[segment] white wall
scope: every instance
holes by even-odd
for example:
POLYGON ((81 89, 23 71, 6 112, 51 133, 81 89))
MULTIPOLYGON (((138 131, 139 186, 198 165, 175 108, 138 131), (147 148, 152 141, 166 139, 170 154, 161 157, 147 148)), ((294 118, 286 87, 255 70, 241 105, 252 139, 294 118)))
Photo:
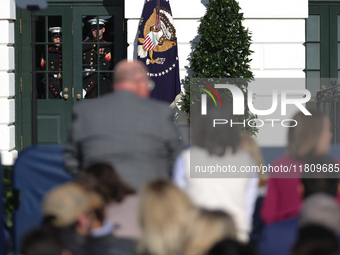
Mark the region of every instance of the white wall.
POLYGON ((1 33, 0 40, 0 60, 1 58, 0 67, 0 143, 1 161, 3 165, 12 165, 17 156, 17 152, 15 149, 15 103, 14 99, 15 91, 15 85, 14 70, 15 66, 14 59, 15 59, 14 52, 14 36, 15 32, 14 27, 14 20, 16 19, 15 12, 15 0, 1 0, 0 17, 0 29, 1 33))
MULTIPOLYGON (((305 67, 305 48, 303 44, 305 41, 305 20, 308 16, 308 0, 289 0, 285 1, 271 0, 240 0, 239 2, 245 17, 244 26, 249 28, 252 33, 252 43, 251 48, 254 52, 252 58, 251 68, 256 78, 304 78, 306 74, 302 71, 305 67)), ((259 129, 257 136, 257 140, 261 146, 285 146, 287 138, 287 128, 281 127, 279 123, 275 123, 278 128, 271 128, 271 122, 266 122, 265 126, 259 129)), ((257 91, 254 103, 258 108, 269 109, 272 101, 271 90, 269 94, 267 88, 263 88, 257 91)), ((298 108, 289 108, 287 111, 287 116, 280 116, 277 111, 271 116, 281 120, 291 118, 296 112, 298 108)), ((305 88, 304 82, 301 82, 294 87, 305 88)), ((264 120, 267 117, 259 117, 264 120)))
MULTIPOLYGON (((256 78, 304 78, 305 58, 305 47, 302 45, 305 40, 305 20, 308 16, 308 0, 288 0, 284 1, 276 0, 238 0, 245 18, 244 26, 249 28, 252 33, 252 38, 253 42, 250 48, 254 51, 252 58, 251 68, 256 78)), ((197 29, 199 25, 199 20, 205 13, 205 5, 209 0, 170 0, 170 4, 175 22, 177 33, 180 70, 180 76, 182 81, 188 73, 188 58, 191 52, 192 42, 199 40, 197 36, 197 29)), ((125 18, 128 19, 128 58, 133 60, 135 50, 137 29, 139 20, 142 12, 144 1, 140 0, 125 0, 125 18)), ((261 146, 284 146, 286 142, 286 128, 274 129, 270 128, 270 123, 266 123, 257 135, 257 140, 261 146)), ((254 101, 254 105, 262 107, 270 105, 271 101, 271 96, 261 91, 257 91, 257 95, 254 101)), ((291 110, 283 120, 294 114, 294 110, 291 110)))

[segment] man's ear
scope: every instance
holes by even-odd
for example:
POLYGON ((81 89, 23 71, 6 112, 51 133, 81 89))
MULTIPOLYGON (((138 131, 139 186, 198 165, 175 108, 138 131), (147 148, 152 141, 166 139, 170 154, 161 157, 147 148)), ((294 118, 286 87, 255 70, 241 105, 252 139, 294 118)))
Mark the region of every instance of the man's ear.
POLYGON ((103 27, 103 34, 105 31, 105 27, 103 27))
MULTIPOLYGON (((302 197, 304 197, 305 189, 303 184, 302 181, 298 184, 297 188, 298 194, 302 197)), ((339 189, 339 186, 338 187, 339 189)))

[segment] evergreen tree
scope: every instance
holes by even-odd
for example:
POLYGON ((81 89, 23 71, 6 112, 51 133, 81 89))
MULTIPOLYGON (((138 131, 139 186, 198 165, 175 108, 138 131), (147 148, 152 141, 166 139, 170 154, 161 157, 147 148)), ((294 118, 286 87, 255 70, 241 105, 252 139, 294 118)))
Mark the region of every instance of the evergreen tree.
MULTIPOLYGON (((245 97, 245 115, 239 118, 249 120, 257 117, 250 112, 247 103, 247 90, 248 82, 253 78, 253 74, 250 69, 250 56, 252 52, 250 49, 251 41, 250 32, 242 25, 243 17, 243 13, 240 13, 240 8, 238 2, 234 0, 209 0, 205 16, 201 18, 201 23, 199 27, 198 32, 201 37, 199 43, 194 43, 196 46, 190 59, 190 68, 193 72, 192 78, 242 78, 244 81, 236 84, 243 92, 245 97)), ((198 98, 192 94, 190 98, 190 86, 186 90, 181 109, 189 115, 190 111, 190 106, 198 98)), ((251 133, 255 134, 258 128, 252 128, 247 126, 245 129, 251 133)), ((232 100, 231 93, 226 91, 227 97, 232 100)), ((188 77, 185 83, 190 84, 190 78, 188 77)))

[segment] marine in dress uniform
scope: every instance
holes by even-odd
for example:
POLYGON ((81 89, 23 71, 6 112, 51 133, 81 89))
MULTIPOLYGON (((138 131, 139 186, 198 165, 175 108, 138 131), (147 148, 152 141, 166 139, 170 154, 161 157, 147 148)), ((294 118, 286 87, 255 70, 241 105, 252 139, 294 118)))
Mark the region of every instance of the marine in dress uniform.
POLYGON ((103 39, 103 35, 105 31, 105 24, 106 20, 102 19, 98 19, 99 25, 99 29, 97 32, 97 19, 92 19, 87 22, 91 23, 91 30, 92 38, 85 40, 86 43, 93 42, 93 44, 83 44, 83 65, 84 69, 83 78, 83 97, 87 99, 92 98, 98 97, 98 81, 99 83, 100 95, 102 95, 111 91, 112 91, 112 84, 111 79, 109 73, 98 73, 94 71, 104 71, 111 70, 111 52, 110 45, 103 39), (99 53, 99 59, 97 58, 99 53))
MULTIPOLYGON (((62 49, 60 43, 62 39, 62 31, 61 27, 52 27, 48 30, 51 32, 51 38, 55 45, 48 48, 48 60, 44 57, 44 53, 41 59, 41 70, 45 70, 48 65, 48 71, 53 71, 53 73, 48 72, 48 99, 61 99, 62 93, 62 49), (48 61, 48 63, 45 62, 48 61)), ((44 83, 43 87, 47 86, 46 85, 46 79, 44 83)), ((45 90, 43 90, 42 94, 45 95, 45 90)))

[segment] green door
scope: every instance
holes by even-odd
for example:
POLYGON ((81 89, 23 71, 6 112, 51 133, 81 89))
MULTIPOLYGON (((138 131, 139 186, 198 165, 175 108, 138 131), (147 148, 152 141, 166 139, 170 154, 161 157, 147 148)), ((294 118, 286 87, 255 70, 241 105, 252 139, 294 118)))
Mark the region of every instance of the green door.
POLYGON ((68 47, 72 44, 72 24, 69 17, 73 16, 70 8, 55 7, 40 11, 36 13, 37 17, 36 24, 36 57, 37 83, 36 85, 38 98, 37 103, 37 133, 38 143, 43 144, 49 144, 53 143, 62 144, 67 138, 67 133, 64 127, 69 127, 71 122, 71 115, 68 113, 72 111, 72 99, 71 95, 73 82, 72 67, 72 47, 68 47), (49 30, 54 27, 61 27, 62 31, 62 40, 58 48, 55 43, 51 41, 52 34, 49 30), (58 86, 62 90, 60 94, 55 96, 51 92, 58 86))
MULTIPOLYGON (((317 91, 319 91, 340 83, 340 2, 319 2, 309 1, 309 16, 306 20, 306 68, 307 88, 311 93, 312 97, 312 101, 306 104, 310 107, 316 107, 315 98, 317 91)), ((339 141, 338 127, 339 123, 337 123, 338 115, 338 105, 333 102, 322 103, 321 108, 329 117, 331 121, 331 128, 333 132, 333 143, 339 141)))
MULTIPOLYGON (((37 135, 39 144, 61 144, 66 142, 72 121, 72 106, 84 100, 90 100, 89 94, 85 89, 88 81, 92 84, 95 97, 99 97, 104 93, 101 89, 104 83, 111 88, 112 76, 112 69, 117 62, 126 57, 126 34, 124 28, 123 6, 112 6, 94 5, 90 6, 74 5, 50 5, 47 9, 36 12, 36 70, 37 82, 34 87, 37 91, 37 135), (101 39, 93 37, 93 29, 96 25, 98 30, 104 31, 101 39), (61 42, 55 40, 55 31, 59 31, 61 27, 61 42), (85 51, 91 53, 91 60, 85 60, 85 51), (101 29, 100 24, 105 22, 105 30, 101 29)), ((20 67, 16 68, 17 72, 17 79, 22 86, 17 105, 21 111, 17 111, 20 124, 16 134, 21 136, 21 148, 31 145, 31 115, 31 68, 30 13, 26 11, 19 11, 20 23, 20 36, 17 32, 17 62, 20 62, 20 67)))
POLYGON ((310 2, 309 9, 309 16, 306 20, 306 69, 305 69, 307 81, 307 88, 311 93, 314 100, 317 91, 331 86, 329 81, 334 80, 339 83, 340 73, 340 6, 337 2, 330 5, 325 5, 324 3, 310 2))

